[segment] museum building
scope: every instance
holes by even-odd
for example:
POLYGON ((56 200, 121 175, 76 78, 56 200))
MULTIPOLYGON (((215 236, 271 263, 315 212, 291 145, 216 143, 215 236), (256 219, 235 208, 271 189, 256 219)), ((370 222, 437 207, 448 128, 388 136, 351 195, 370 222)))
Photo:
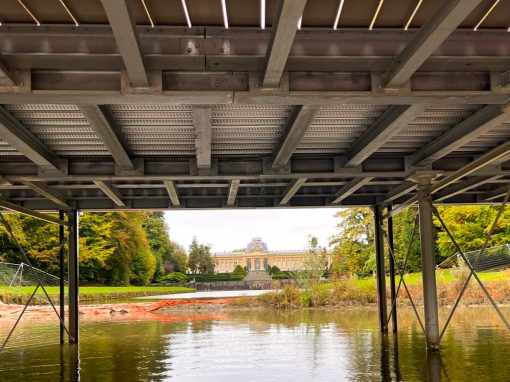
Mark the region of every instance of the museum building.
MULTIPOLYGON (((249 243, 244 251, 216 253, 212 254, 215 261, 215 271, 219 273, 232 272, 238 264, 249 270, 264 270, 271 266, 276 266, 283 271, 291 271, 302 270, 304 267, 304 262, 307 255, 307 250, 297 250, 269 251, 266 244, 260 238, 256 237, 249 243)), ((331 263, 331 256, 328 252, 327 257, 328 268, 331 263)))

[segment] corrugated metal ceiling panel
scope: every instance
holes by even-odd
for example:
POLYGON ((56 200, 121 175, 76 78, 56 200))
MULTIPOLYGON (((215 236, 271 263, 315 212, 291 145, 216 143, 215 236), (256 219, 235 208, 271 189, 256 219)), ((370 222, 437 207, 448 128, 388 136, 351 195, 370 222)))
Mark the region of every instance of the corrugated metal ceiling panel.
POLYGON ((213 155, 224 156, 248 156, 269 154, 273 151, 279 137, 292 108, 285 105, 243 105, 234 104, 230 105, 218 105, 212 108, 212 151, 213 155))
POLYGON ((480 109, 481 105, 432 105, 410 124, 403 129, 378 150, 378 153, 390 153, 411 154, 426 144, 427 144, 454 126, 470 116, 480 109))
POLYGON ((129 104, 127 105, 109 105, 109 111, 124 135, 130 148, 134 155, 142 157, 167 156, 183 156, 190 157, 195 155, 195 147, 192 108, 188 105, 154 104, 150 105, 142 104, 129 104))
POLYGON ((381 117, 388 108, 386 105, 328 105, 320 108, 314 120, 298 146, 296 150, 296 154, 314 153, 326 153, 341 154, 348 148, 374 123, 381 117))
POLYGON ((25 126, 51 150, 58 156, 67 157, 80 157, 84 156, 99 157, 109 157, 110 155, 108 151, 100 139, 94 132, 85 118, 76 105, 29 104, 7 105, 3 107, 25 126))

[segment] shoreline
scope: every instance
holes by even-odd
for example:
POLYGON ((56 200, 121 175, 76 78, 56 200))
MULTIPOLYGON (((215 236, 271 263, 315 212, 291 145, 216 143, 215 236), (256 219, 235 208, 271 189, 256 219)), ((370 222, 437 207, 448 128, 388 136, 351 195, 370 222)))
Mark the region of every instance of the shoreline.
MULTIPOLYGON (((332 311, 368 309, 377 309, 377 304, 373 303, 357 304, 346 304, 312 307, 293 307, 281 308, 254 303, 248 305, 245 300, 239 305, 239 298, 223 298, 225 299, 197 300, 163 300, 156 302, 92 304, 84 304, 80 306, 80 315, 81 319, 104 320, 125 320, 154 319, 162 321, 169 321, 186 318, 184 316, 200 314, 219 316, 216 318, 225 318, 221 313, 242 312, 251 311, 255 312, 296 311, 332 311)), ((57 319, 50 305, 34 305, 27 308, 24 317, 29 320, 57 319)), ((10 304, 0 304, 0 323, 15 321, 22 310, 24 305, 10 304)), ((480 302, 482 303, 463 305, 463 307, 489 307, 490 303, 480 302)), ((411 305, 399 303, 398 308, 407 308, 411 305)), ((442 304, 441 308, 451 308, 453 304, 442 304)), ((509 307, 510 304, 501 304, 500 307, 509 307)))

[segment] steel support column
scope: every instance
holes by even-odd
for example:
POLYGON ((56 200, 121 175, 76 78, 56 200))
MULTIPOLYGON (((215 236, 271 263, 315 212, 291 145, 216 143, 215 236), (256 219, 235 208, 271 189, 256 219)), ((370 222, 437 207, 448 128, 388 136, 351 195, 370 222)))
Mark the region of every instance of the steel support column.
POLYGON ((375 228, 374 237, 376 260, 377 290, 379 326, 381 333, 388 333, 387 316, 386 291, 385 269, 384 252, 384 238, 381 225, 381 206, 374 206, 374 226, 375 228))
MULTIPOLYGON (((393 311, 391 316, 392 322, 392 328, 393 332, 397 332, 398 327, 397 316, 396 292, 395 275, 395 265, 394 260, 390 258, 389 266, 390 280, 390 294, 391 306, 393 307, 393 311)), ((388 241, 389 251, 394 254, 394 247, 393 224, 393 220, 390 214, 388 221, 388 241)), ((391 212, 391 206, 386 207, 389 215, 391 212)))
POLYGON ((70 232, 68 258, 68 279, 69 291, 68 295, 69 307, 69 323, 70 343, 78 343, 79 337, 79 261, 79 238, 78 223, 79 217, 78 210, 73 210, 69 212, 69 224, 70 232))
POLYGON ((416 174, 415 179, 418 185, 418 197, 419 219, 422 266, 423 291, 424 301, 425 325, 425 332, 427 349, 434 351, 438 351, 440 342, 438 318, 438 308, 435 267, 436 268, 434 249, 433 227, 432 214, 432 205, 430 202, 431 180, 435 177, 434 173, 416 174))
MULTIPOLYGON (((64 340, 65 330, 64 326, 65 314, 65 296, 64 289, 65 285, 64 278, 64 256, 65 250, 63 244, 65 240, 65 227, 62 225, 60 225, 59 230, 59 237, 60 249, 58 254, 59 260, 59 314, 62 319, 60 322, 60 343, 64 345, 64 340)), ((59 219, 64 221, 64 211, 59 209, 59 219)))

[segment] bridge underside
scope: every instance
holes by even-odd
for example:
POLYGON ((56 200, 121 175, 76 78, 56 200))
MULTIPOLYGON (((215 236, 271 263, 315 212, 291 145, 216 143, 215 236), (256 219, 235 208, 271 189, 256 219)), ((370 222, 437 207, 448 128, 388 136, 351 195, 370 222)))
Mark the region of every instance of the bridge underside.
POLYGON ((442 186, 432 189, 437 203, 492 203, 502 199, 509 179, 510 95, 510 35, 503 19, 490 12, 476 32, 472 30, 489 8, 481 1, 430 2, 420 7, 412 1, 388 1, 377 11, 377 2, 325 1, 267 2, 264 13, 260 1, 226 1, 226 14, 222 13, 221 2, 146 2, 147 10, 138 1, 67 1, 67 10, 57 1, 45 5, 26 0, 27 11, 14 1, 0 4, 0 165, 1 200, 35 210, 74 209, 92 210, 123 209, 300 207, 411 204, 417 185, 407 178, 416 171, 433 170, 442 186), (476 158, 480 165, 469 167, 476 158))

